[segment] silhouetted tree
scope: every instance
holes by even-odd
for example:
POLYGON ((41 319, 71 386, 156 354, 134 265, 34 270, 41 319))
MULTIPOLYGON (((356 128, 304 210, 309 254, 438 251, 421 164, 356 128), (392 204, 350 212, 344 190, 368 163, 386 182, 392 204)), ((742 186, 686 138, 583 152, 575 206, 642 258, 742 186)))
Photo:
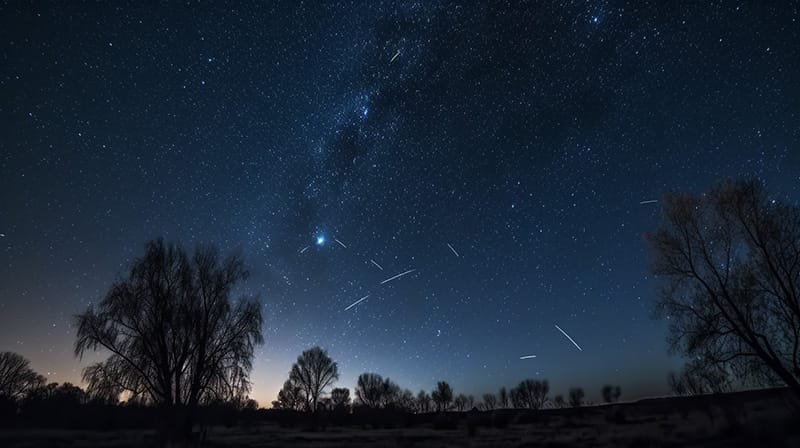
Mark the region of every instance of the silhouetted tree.
POLYGON ((231 400, 244 396, 249 389, 249 376, 255 346, 263 343, 261 307, 257 301, 249 299, 231 300, 231 291, 235 285, 249 276, 240 257, 232 255, 221 260, 217 250, 210 248, 198 248, 191 257, 182 248, 156 240, 147 244, 144 256, 134 261, 127 277, 115 283, 97 307, 91 306, 76 318, 77 330, 75 354, 82 357, 86 351, 104 350, 110 353, 109 357, 84 369, 83 376, 90 394, 111 397, 127 392, 135 400, 159 405, 173 420, 165 425, 174 437, 185 438, 191 430, 195 409, 199 403, 218 399, 231 400))
POLYGON ((620 386, 604 385, 602 389, 602 393, 601 394, 605 403, 611 403, 617 401, 621 395, 621 390, 620 386))
POLYGON ((556 408, 562 408, 566 407, 566 403, 564 399, 563 395, 559 394, 554 397, 553 403, 556 408))
POLYGON ((357 381, 357 386, 355 390, 356 402, 360 405, 373 408, 397 408, 411 410, 415 407, 413 393, 407 390, 401 391, 400 387, 389 378, 384 379, 381 375, 373 373, 365 373, 360 375, 357 381))
POLYGON ((401 409, 407 412, 414 412, 416 409, 416 401, 413 392, 407 389, 403 389, 397 396, 396 406, 401 409))
POLYGON ((512 387, 509 392, 509 396, 512 408, 523 408, 527 405, 523 402, 522 391, 517 387, 512 387))
POLYGON ((482 395, 483 407, 484 410, 492 410, 496 408, 497 404, 497 399, 495 395, 490 393, 487 393, 482 395))
POLYGON ((549 384, 547 380, 539 381, 537 380, 527 379, 520 382, 519 385, 511 390, 511 398, 513 406, 518 408, 541 409, 544 404, 547 400, 547 395, 549 391, 549 384))
POLYGON ((334 407, 333 400, 329 397, 324 397, 320 398, 317 404, 317 409, 319 410, 330 411, 334 409, 334 407))
POLYGON ((680 373, 670 372, 668 376, 668 383, 671 390, 677 395, 694 395, 729 392, 733 390, 733 381, 730 372, 724 370, 718 365, 708 366, 696 361, 686 364, 680 373))
POLYGON ((468 405, 468 399, 466 395, 462 394, 458 394, 454 399, 453 403, 456 410, 460 412, 466 410, 468 405))
POLYGON ((88 401, 88 397, 83 389, 68 382, 66 382, 57 386, 53 392, 50 398, 56 400, 76 406, 84 404, 88 401))
POLYGON ((671 195, 664 201, 662 225, 658 231, 648 236, 654 255, 653 273, 668 280, 657 305, 657 315, 669 318, 669 344, 671 349, 706 366, 721 366, 723 371, 732 371, 738 378, 757 385, 782 383, 788 386, 796 398, 800 398, 800 253, 800 208, 767 197, 760 183, 754 181, 722 182, 703 196, 671 195))
POLYGON ((317 408, 317 404, 325 389, 338 379, 338 365, 328 356, 327 352, 319 347, 313 347, 304 351, 297 359, 290 372, 290 380, 295 384, 301 387, 308 403, 308 409, 314 412, 317 408))
POLYGON ((308 400, 307 400, 302 387, 290 379, 284 382, 282 389, 278 392, 277 400, 272 402, 272 407, 278 409, 296 410, 298 411, 307 409, 308 400))
POLYGON ((381 398, 380 407, 387 408, 394 407, 398 407, 401 392, 400 387, 390 379, 386 377, 382 384, 381 398))
POLYGON ((331 397, 333 404, 334 409, 339 410, 345 410, 349 408, 351 402, 350 393, 349 389, 345 388, 334 388, 331 392, 331 397))
POLYGON ((507 390, 505 387, 501 387, 498 394, 498 403, 500 408, 508 408, 509 404, 509 399, 507 390))
POLYGON ((24 398, 33 391, 44 386, 46 379, 31 369, 29 361, 19 354, 12 352, 0 352, 0 396, 16 401, 24 398))
POLYGON ((381 406, 383 402, 384 386, 384 380, 382 376, 376 373, 364 373, 358 376, 355 392, 356 401, 360 405, 372 408, 377 408, 381 406))
POLYGON ((572 407, 579 407, 582 405, 585 394, 582 388, 578 387, 574 388, 569 388, 569 405, 572 407))
POLYGON ((21 401, 20 414, 36 424, 48 427, 69 427, 78 421, 83 410, 82 406, 87 402, 87 395, 82 389, 70 383, 51 383, 33 390, 21 401))
POLYGON ((453 400, 453 392, 451 386, 447 382, 443 381, 439 381, 437 384, 437 388, 431 394, 432 399, 436 405, 437 411, 440 412, 448 410, 453 400))
POLYGON ((416 398, 416 402, 417 412, 424 413, 430 412, 431 408, 431 397, 424 390, 420 390, 416 398))
POLYGON ((54 382, 32 390, 26 397, 26 402, 37 401, 42 402, 46 401, 54 405, 59 405, 67 407, 76 407, 87 402, 87 395, 84 390, 68 382, 61 384, 54 382))

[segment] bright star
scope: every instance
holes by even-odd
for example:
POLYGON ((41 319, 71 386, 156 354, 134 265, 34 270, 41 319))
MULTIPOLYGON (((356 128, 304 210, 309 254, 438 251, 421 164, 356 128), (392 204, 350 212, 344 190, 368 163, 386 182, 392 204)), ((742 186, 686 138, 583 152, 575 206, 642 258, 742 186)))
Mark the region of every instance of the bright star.
POLYGON ((325 241, 325 237, 322 235, 320 235, 316 237, 316 244, 319 245, 323 245, 325 241))

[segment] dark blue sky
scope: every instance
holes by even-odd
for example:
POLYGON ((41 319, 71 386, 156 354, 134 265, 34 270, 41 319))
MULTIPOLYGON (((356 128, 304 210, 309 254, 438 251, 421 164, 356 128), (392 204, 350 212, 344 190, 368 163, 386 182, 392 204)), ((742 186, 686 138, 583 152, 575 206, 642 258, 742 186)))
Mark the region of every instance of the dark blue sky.
POLYGON ((555 394, 580 385, 595 399, 603 383, 621 384, 624 399, 666 391, 665 375, 681 363, 666 354, 665 325, 649 318, 659 283, 648 274, 648 253, 642 235, 658 226, 660 203, 649 203, 669 191, 702 192, 726 177, 757 176, 774 196, 797 204, 800 193, 800 14, 797 3, 616 1, 450 3, 446 2, 289 2, 252 5, 241 2, 169 5, 2 2, 0 18, 0 349, 20 352, 53 381, 78 381, 82 362, 73 357, 72 316, 99 299, 148 239, 161 236, 188 246, 206 242, 243 253, 253 274, 241 292, 259 294, 264 305, 266 342, 255 359, 253 395, 264 405, 273 399, 297 354, 312 345, 321 344, 341 366, 340 386, 353 387, 357 374, 373 370, 415 391, 446 378, 457 392, 481 394, 529 377, 549 379, 555 394), (584 350, 579 351, 554 325, 567 331, 584 350), (414 272, 382 285, 383 280, 410 269, 414 272))

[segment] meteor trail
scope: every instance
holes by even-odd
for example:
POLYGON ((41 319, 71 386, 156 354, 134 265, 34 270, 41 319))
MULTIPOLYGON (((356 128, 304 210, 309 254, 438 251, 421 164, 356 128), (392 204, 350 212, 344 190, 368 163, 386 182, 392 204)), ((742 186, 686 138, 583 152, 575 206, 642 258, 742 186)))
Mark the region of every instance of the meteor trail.
POLYGON ((536 355, 528 355, 524 356, 522 356, 518 359, 522 360, 536 358, 536 355))
POLYGON ((415 271, 417 269, 411 269, 396 275, 385 280, 384 280, 380 283, 381 285, 401 277, 406 275, 415 271))
POLYGON ((308 246, 304 247, 302 250, 301 249, 299 253, 301 254, 305 252, 305 251, 309 249, 310 246, 308 246))
POLYGON ((640 201, 640 203, 638 204, 642 205, 656 203, 659 201, 657 200, 653 199, 655 200, 646 200, 640 201))
POLYGON ((347 248, 347 246, 341 242, 341 241, 337 239, 339 238, 334 238, 335 241, 344 248, 347 248))
POLYGON ((368 298, 370 295, 368 294, 350 305, 344 309, 346 311, 368 298))
POLYGON ((394 61, 400 54, 400 50, 398 49, 395 55, 391 58, 390 63, 394 62, 394 61))
POLYGON ((557 329, 566 337, 581 351, 582 351, 582 349, 568 334, 557 325, 555 325, 556 330, 557 329))
POLYGON ((381 267, 378 263, 371 259, 372 260, 370 260, 372 264, 373 264, 381 270, 383 270, 382 265, 381 267))
POLYGON ((458 257, 460 257, 459 253, 456 251, 450 243, 446 243, 447 245, 454 254, 458 257))

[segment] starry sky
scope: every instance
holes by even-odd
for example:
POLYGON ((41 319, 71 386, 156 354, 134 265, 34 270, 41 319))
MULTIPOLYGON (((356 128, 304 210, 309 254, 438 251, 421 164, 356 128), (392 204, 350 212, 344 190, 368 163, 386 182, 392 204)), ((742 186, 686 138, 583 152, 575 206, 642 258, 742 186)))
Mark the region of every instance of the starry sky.
POLYGON ((244 255, 252 274, 239 292, 258 295, 263 304, 265 345, 256 352, 252 395, 264 405, 273 400, 298 353, 318 343, 340 364, 339 386, 352 388, 359 373, 376 371, 415 391, 447 379, 457 392, 480 394, 530 378, 549 379, 553 395, 581 385, 595 401, 604 383, 620 384, 626 399, 666 392, 666 375, 682 361, 667 354, 665 323, 650 318, 659 283, 648 274, 649 253, 642 234, 658 227, 661 196, 668 191, 702 192, 726 177, 757 176, 774 197, 797 204, 800 197, 800 17, 797 2, 591 1, 548 2, 216 2, 152 3, 6 2, 0 4, 0 349, 19 352, 52 381, 80 382, 80 370, 94 358, 75 359, 73 316, 99 300, 151 238, 162 237, 189 247, 205 242, 244 255), (554 325, 573 337, 580 351, 554 325))

